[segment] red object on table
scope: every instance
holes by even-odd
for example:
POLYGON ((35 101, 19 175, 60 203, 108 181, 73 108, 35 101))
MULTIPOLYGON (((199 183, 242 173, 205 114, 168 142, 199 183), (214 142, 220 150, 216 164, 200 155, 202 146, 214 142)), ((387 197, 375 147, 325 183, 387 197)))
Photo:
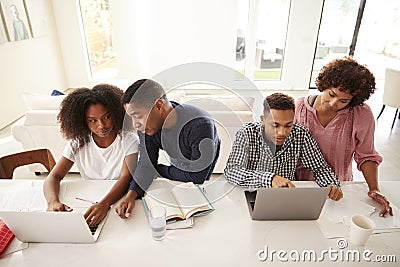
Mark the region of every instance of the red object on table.
POLYGON ((8 227, 1 219, 0 222, 0 256, 1 256, 12 241, 14 238, 15 237, 13 233, 8 227))

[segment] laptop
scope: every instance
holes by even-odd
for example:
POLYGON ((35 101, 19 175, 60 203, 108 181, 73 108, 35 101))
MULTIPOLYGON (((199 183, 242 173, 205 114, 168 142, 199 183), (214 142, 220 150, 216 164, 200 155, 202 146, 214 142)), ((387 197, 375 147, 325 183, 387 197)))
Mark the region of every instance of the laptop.
POLYGON ((295 188, 260 188, 255 191, 244 191, 251 218, 254 220, 314 220, 318 219, 326 200, 330 190, 328 187, 297 187, 295 188))
POLYGON ((86 222, 83 215, 87 208, 74 208, 73 212, 21 211, 0 211, 0 217, 7 225, 18 239, 23 242, 61 243, 95 243, 98 238, 108 216, 108 214, 97 227, 90 228, 86 222))

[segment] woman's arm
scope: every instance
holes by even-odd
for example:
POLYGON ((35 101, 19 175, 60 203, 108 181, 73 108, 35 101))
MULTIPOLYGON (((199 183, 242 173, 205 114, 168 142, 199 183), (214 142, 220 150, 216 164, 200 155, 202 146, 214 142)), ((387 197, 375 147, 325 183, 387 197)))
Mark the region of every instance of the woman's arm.
POLYGON ((60 183, 61 181, 72 167, 74 163, 68 159, 63 156, 56 164, 45 180, 43 187, 44 195, 46 199, 47 203, 47 211, 71 211, 72 209, 59 201, 59 197, 60 183))
POLYGON ((368 185, 369 189, 368 196, 375 200, 376 201, 381 204, 382 208, 380 212, 380 216, 385 217, 389 214, 393 217, 393 212, 389 202, 384 195, 381 194, 379 189, 378 182, 378 165, 376 162, 372 161, 365 161, 361 166, 361 170, 368 185))
POLYGON ((389 214, 392 215, 393 213, 388 201, 379 191, 378 178, 378 166, 382 161, 383 159, 375 149, 374 144, 375 120, 371 110, 366 104, 361 107, 355 108, 354 113, 355 119, 353 125, 353 130, 356 134, 355 137, 357 141, 354 156, 354 160, 356 161, 358 169, 361 170, 369 188, 368 196, 379 203, 382 207, 379 215, 385 217, 389 214))
POLYGON ((136 167, 138 158, 138 153, 134 153, 129 155, 125 157, 121 171, 120 177, 105 197, 98 203, 90 207, 86 212, 84 216, 89 224, 89 226, 93 226, 101 222, 105 217, 111 205, 118 201, 127 191, 132 178, 133 173, 130 172, 130 170, 134 171, 136 167))

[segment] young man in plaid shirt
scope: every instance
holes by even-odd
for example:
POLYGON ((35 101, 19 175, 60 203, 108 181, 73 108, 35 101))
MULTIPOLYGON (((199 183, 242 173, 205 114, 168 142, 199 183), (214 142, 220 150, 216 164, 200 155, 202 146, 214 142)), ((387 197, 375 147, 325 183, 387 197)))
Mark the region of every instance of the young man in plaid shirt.
POLYGON ((344 196, 340 190, 338 178, 325 160, 315 140, 306 128, 293 122, 295 111, 295 104, 293 98, 287 95, 279 93, 275 93, 267 97, 264 101, 264 112, 260 117, 261 121, 257 122, 247 123, 238 130, 231 152, 224 171, 225 176, 228 181, 236 185, 255 188, 262 187, 295 187, 291 181, 296 180, 295 174, 295 170, 298 163, 313 172, 315 180, 320 187, 330 187, 329 199, 338 200, 344 196))

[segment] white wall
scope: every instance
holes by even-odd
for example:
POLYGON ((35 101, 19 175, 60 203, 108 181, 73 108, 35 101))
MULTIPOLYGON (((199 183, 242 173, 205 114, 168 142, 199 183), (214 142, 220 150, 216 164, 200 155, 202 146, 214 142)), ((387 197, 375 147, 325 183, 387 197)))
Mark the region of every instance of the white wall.
POLYGON ((82 22, 80 14, 78 0, 58 1, 60 0, 51 0, 53 5, 54 15, 56 19, 55 21, 58 33, 60 46, 64 63, 68 85, 73 88, 78 87, 89 86, 91 78, 90 70, 84 36, 81 30, 82 26, 82 22))
POLYGON ((179 0, 149 0, 145 1, 139 0, 111 0, 111 8, 113 23, 113 41, 117 55, 120 77, 134 80, 145 77, 152 77, 165 70, 181 64, 201 61, 217 63, 229 66, 233 65, 235 57, 236 37, 236 6, 235 1, 229 0, 189 0, 185 1, 179 0))
POLYGON ((0 129, 22 116, 26 110, 22 97, 22 93, 27 92, 41 94, 50 94, 52 89, 63 89, 67 87, 67 83, 64 70, 62 57, 60 52, 58 38, 55 26, 51 0, 44 0, 39 2, 44 5, 43 11, 47 27, 47 33, 45 36, 14 42, 7 42, 0 45, 0 112, 0 129))
POLYGON ((323 0, 304 0, 300 1, 292 0, 291 5, 291 14, 288 27, 288 33, 286 43, 286 47, 283 64, 283 71, 282 76, 283 84, 282 89, 300 89, 304 90, 309 88, 309 84, 316 45, 320 18, 322 10, 323 0))

